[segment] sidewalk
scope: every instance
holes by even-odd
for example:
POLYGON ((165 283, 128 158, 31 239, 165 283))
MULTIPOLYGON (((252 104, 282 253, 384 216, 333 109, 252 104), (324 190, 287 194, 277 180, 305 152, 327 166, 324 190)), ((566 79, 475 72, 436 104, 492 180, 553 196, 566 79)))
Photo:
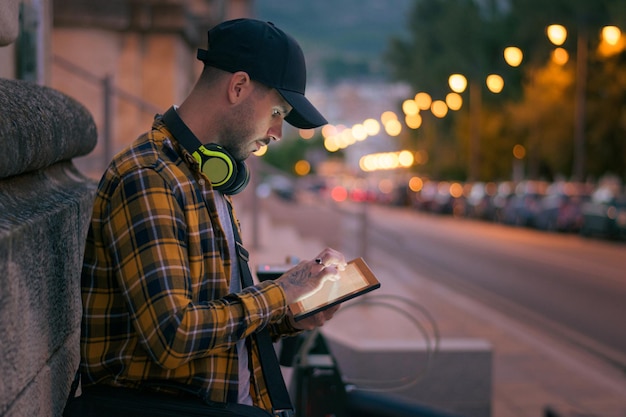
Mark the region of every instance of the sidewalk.
MULTIPOLYGON (((584 352, 541 333, 505 316, 501 313, 424 277, 372 249, 368 254, 367 261, 383 285, 375 294, 392 294, 397 295, 420 294, 416 301, 435 318, 442 338, 479 338, 489 342, 493 351, 492 394, 491 413, 492 417, 543 417, 547 405, 563 417, 626 417, 626 375, 584 352), (408 276, 415 276, 410 288, 395 281, 393 276, 408 276)), ((246 244, 251 253, 251 267, 255 269, 262 264, 283 264, 287 255, 305 259, 311 258, 327 245, 322 241, 299 236, 295 228, 287 224, 274 224, 266 213, 262 211, 258 216, 258 248, 246 244)), ((389 326, 390 317, 381 317, 379 322, 357 322, 341 318, 342 313, 324 327, 331 331, 339 331, 357 339, 363 337, 393 338, 416 337, 416 332, 409 327, 389 326)), ((238 214, 244 226, 244 237, 250 242, 252 218, 249 212, 239 210, 238 214)), ((352 312, 346 311, 345 316, 349 316, 352 312)))

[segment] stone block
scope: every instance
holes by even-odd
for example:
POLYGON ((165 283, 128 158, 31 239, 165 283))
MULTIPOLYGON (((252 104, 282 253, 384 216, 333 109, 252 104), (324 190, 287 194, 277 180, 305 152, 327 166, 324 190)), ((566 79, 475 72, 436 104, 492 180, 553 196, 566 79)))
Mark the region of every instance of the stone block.
POLYGON ((352 384, 362 390, 368 390, 410 400, 428 407, 468 417, 491 417, 492 366, 492 347, 487 341, 480 339, 441 339, 436 350, 431 346, 419 341, 381 339, 373 340, 348 338, 334 333, 325 335, 330 349, 338 364, 345 383, 352 384))

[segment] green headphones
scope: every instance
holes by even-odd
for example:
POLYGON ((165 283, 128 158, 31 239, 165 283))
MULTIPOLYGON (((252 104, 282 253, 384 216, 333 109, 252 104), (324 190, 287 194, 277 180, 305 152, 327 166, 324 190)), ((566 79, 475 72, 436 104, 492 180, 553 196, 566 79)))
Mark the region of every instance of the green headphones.
POLYGON ((202 145, 196 137, 184 123, 177 113, 175 109, 172 107, 163 114, 162 119, 165 124, 174 135, 178 141, 194 158, 199 164, 201 171, 207 176, 211 183, 213 188, 225 194, 233 195, 243 191, 249 182, 250 178, 249 170, 244 162, 235 160, 222 146, 215 144, 202 145))

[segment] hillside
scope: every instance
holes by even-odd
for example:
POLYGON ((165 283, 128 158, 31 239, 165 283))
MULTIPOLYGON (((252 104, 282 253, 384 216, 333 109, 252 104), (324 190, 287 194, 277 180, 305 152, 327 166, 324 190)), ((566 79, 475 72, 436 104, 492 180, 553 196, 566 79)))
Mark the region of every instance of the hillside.
POLYGON ((292 34, 299 40, 311 67, 316 67, 324 73, 329 81, 335 81, 339 78, 361 76, 384 76, 385 70, 382 57, 391 36, 402 36, 406 27, 406 18, 415 0, 316 0, 312 1, 300 0, 287 1, 281 0, 257 0, 255 4, 256 14, 259 19, 268 20, 292 34))

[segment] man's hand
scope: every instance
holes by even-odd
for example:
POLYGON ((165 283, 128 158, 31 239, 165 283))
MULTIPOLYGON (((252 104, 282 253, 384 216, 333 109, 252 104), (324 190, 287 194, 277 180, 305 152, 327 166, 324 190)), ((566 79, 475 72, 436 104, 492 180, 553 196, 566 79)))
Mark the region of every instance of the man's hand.
POLYGON ((330 320, 340 307, 340 305, 336 305, 311 316, 304 318, 296 322, 290 309, 287 316, 290 323, 294 328, 301 330, 312 330, 318 327, 323 326, 326 321, 330 320))
POLYGON ((326 248, 313 260, 303 261, 275 280, 283 289, 286 296, 287 304, 291 304, 315 292, 321 288, 326 281, 333 281, 338 279, 338 272, 345 269, 346 265, 345 257, 339 252, 330 248, 326 248))

